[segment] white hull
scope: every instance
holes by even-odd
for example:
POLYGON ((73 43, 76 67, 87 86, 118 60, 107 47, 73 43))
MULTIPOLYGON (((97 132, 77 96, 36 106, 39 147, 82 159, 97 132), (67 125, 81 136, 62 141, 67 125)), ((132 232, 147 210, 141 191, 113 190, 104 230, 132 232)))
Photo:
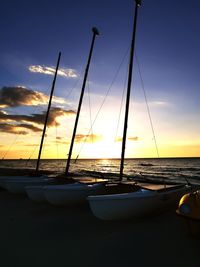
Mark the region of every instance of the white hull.
POLYGON ((40 177, 41 178, 35 177, 30 177, 32 178, 22 179, 11 179, 7 181, 6 180, 5 187, 8 191, 13 193, 24 194, 26 193, 25 188, 26 186, 41 185, 45 185, 50 184, 54 182, 54 179, 50 179, 46 178, 45 179, 40 177))
POLYGON ((44 194, 44 185, 34 185, 36 186, 32 185, 34 186, 26 186, 25 189, 27 195, 29 199, 35 202, 42 203, 47 202, 47 201, 44 194))
POLYGON ((54 205, 58 205, 61 206, 77 204, 84 203, 86 200, 87 196, 91 195, 92 194, 96 194, 102 189, 103 185, 101 184, 92 184, 92 185, 77 183, 73 183, 75 184, 58 185, 50 186, 45 186, 44 189, 45 198, 46 198, 48 202, 54 205))
POLYGON ((140 189, 139 191, 119 194, 89 196, 88 199, 90 207, 94 215, 98 218, 104 220, 115 220, 126 219, 134 217, 140 217, 158 212, 166 209, 172 206, 172 205, 176 206, 181 196, 192 189, 190 186, 184 186, 180 187, 169 188, 165 191, 166 190, 155 191, 157 190, 140 189))

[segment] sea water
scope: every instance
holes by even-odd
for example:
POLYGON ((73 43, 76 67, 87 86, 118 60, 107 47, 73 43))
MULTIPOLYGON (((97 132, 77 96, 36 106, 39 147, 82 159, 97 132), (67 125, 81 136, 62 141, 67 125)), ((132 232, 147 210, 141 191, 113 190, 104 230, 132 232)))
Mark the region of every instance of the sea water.
MULTIPOLYGON (((124 176, 130 179, 140 179, 145 181, 146 179, 154 181, 167 181, 184 182, 189 181, 193 183, 200 183, 200 158, 158 158, 156 159, 126 159, 124 165, 124 176)), ((98 177, 106 178, 110 179, 119 177, 120 159, 79 159, 75 161, 71 160, 70 171, 78 175, 92 175, 98 177)), ((66 160, 61 160, 48 159, 44 160, 41 160, 40 167, 41 170, 47 170, 51 171, 55 174, 60 174, 64 172, 66 164, 66 160)), ((12 168, 21 169, 26 168, 34 169, 36 165, 36 160, 2 160, 0 163, 0 168, 12 168)))

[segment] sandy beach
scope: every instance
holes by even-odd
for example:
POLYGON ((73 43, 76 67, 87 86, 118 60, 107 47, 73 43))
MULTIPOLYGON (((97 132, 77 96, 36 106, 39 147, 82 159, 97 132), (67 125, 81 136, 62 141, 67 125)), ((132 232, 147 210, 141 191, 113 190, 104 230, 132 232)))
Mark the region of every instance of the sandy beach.
POLYGON ((77 208, 55 207, 48 204, 37 204, 32 202, 25 196, 12 194, 6 191, 0 190, 1 237, 0 248, 1 267, 5 267, 60 266, 58 267, 66 266, 70 267, 77 266, 134 266, 138 267, 142 266, 171 266, 182 267, 186 266, 199 267, 200 265, 199 254, 200 240, 192 237, 188 234, 186 226, 180 217, 176 216, 175 211, 136 221, 132 220, 120 222, 104 222, 99 220, 94 217, 87 206, 77 208))

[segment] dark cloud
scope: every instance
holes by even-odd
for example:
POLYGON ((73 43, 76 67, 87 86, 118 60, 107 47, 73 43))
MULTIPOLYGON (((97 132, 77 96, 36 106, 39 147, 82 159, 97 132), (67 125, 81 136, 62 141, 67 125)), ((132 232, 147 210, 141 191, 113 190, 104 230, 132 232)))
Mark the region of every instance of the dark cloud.
POLYGON ((0 108, 14 107, 25 106, 34 106, 38 105, 45 104, 48 102, 49 97, 43 93, 31 90, 24 87, 2 87, 0 90, 0 108))
MULTIPOLYGON (((25 135, 28 134, 28 130, 34 132, 41 132, 43 127, 39 128, 34 124, 38 125, 43 126, 45 120, 46 112, 44 112, 41 114, 21 115, 10 115, 0 110, 0 132, 8 133, 25 135)), ((49 127, 56 126, 54 125, 58 126, 60 125, 56 120, 58 117, 67 116, 75 114, 75 112, 71 110, 64 110, 60 108, 55 108, 54 106, 50 112, 48 120, 48 125, 49 127)))
POLYGON ((13 124, 1 123, 0 126, 0 132, 8 133, 13 134, 26 135, 28 134, 28 130, 30 130, 34 132, 41 132, 41 129, 37 127, 27 124, 16 124, 18 125, 13 124))
POLYGON ((75 141, 79 143, 84 142, 90 143, 95 142, 101 141, 102 140, 102 136, 100 135, 90 134, 92 135, 77 134, 79 135, 76 135, 75 141))
POLYGON ((20 124, 15 127, 20 128, 22 128, 30 130, 34 132, 41 132, 42 130, 42 129, 32 125, 28 124, 20 124))
MULTIPOLYGON (((42 125, 44 124, 46 113, 46 111, 45 111, 41 114, 22 115, 9 115, 2 111, 0 111, 0 122, 10 121, 19 122, 25 122, 37 124, 42 125)), ((75 114, 75 111, 71 110, 66 110, 59 108, 53 107, 55 108, 52 108, 49 114, 48 122, 48 126, 53 126, 57 125, 58 127, 59 123, 55 121, 57 117, 73 115, 75 114)))

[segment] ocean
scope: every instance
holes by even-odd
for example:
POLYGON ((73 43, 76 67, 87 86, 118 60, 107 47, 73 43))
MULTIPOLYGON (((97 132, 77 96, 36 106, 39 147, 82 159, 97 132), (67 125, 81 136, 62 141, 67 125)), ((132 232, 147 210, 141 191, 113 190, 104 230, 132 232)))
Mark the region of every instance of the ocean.
MULTIPOLYGON (((158 158, 156 159, 126 159, 124 167, 124 177, 129 179, 133 179, 141 181, 157 181, 163 182, 163 181, 171 183, 178 182, 184 183, 188 181, 195 184, 200 184, 200 158, 158 158)), ((78 159, 77 161, 73 160, 71 161, 70 172, 81 176, 88 175, 95 177, 100 177, 109 179, 113 179, 119 177, 119 173, 120 159, 78 159)), ((66 160, 61 160, 47 159, 45 160, 41 160, 40 167, 41 170, 46 170, 50 171, 55 174, 62 174, 65 170, 66 160)), ((36 160, 0 160, 0 168, 27 169, 34 169, 36 165, 36 160)))

